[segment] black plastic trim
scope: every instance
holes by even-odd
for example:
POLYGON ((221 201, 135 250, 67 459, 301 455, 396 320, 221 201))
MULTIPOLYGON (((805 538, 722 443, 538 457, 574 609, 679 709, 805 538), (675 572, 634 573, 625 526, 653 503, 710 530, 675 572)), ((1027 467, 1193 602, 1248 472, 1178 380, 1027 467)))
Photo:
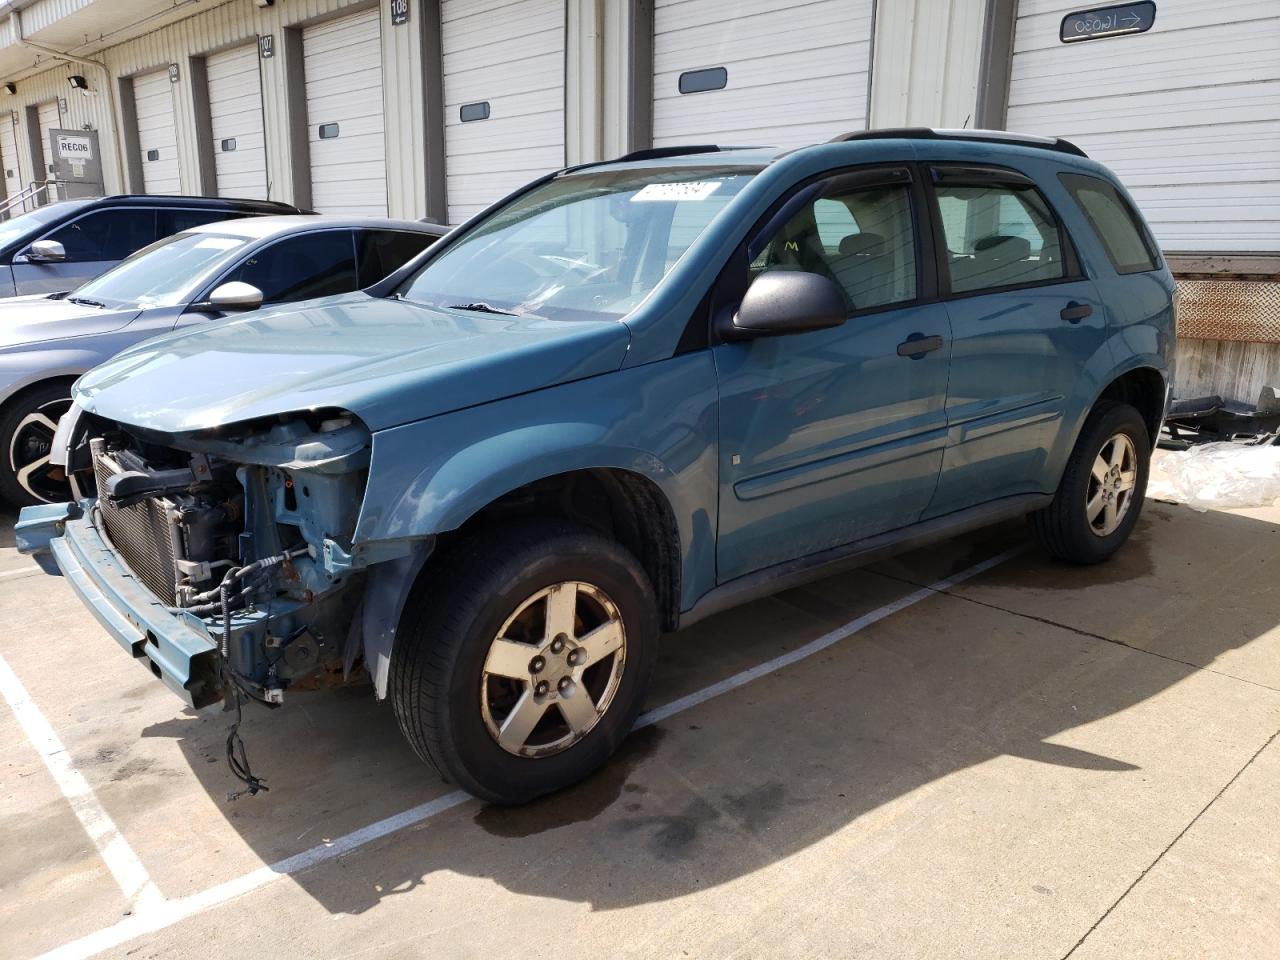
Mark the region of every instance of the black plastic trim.
POLYGON ((722 148, 718 145, 708 144, 696 144, 692 145, 647 148, 631 151, 610 161, 602 161, 610 163, 646 160, 691 155, 721 152, 722 148))

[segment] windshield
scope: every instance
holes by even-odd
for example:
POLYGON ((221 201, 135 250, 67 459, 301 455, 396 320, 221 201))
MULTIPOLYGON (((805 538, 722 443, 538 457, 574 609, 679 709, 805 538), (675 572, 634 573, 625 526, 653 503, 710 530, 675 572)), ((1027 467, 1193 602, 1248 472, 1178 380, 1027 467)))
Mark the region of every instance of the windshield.
POLYGON ((73 203, 55 203, 12 218, 0 223, 0 248, 20 239, 32 232, 66 215, 73 210, 86 205, 83 201, 73 203))
POLYGON ((403 291, 406 299, 435 306, 567 320, 616 319, 626 315, 652 291, 718 213, 757 172, 740 167, 677 168, 590 172, 558 178, 532 189, 478 225, 423 267, 403 291))
POLYGON ((138 251, 105 273, 76 289, 67 299, 74 301, 91 301, 110 307, 138 307, 171 306, 185 303, 208 278, 209 274, 234 256, 235 252, 250 242, 248 238, 200 232, 174 234, 138 251))

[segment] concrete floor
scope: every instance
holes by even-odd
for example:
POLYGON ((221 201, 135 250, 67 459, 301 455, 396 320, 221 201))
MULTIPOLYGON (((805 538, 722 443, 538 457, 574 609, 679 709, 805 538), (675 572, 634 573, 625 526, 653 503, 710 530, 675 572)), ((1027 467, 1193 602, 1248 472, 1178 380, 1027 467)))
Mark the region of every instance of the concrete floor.
MULTIPOLYGON (((1054 564, 1033 549, 869 624, 826 649, 637 732, 607 769, 574 790, 510 811, 467 801, 279 879, 260 869, 452 792, 401 743, 390 709, 360 689, 294 695, 273 715, 254 709, 243 730, 252 759, 271 792, 228 803, 224 714, 188 712, 98 629, 61 580, 29 574, 0 516, 0 644, 2 655, 166 901, 135 915, 14 712, 0 707, 0 956, 116 956, 501 957, 567 951, 610 957, 1126 958, 1280 957, 1280 509, 1215 514, 1150 503, 1132 541, 1110 564, 1086 569, 1054 564)), ((807 643, 1026 540, 1016 523, 755 603, 669 638, 650 703, 663 705, 807 643)))

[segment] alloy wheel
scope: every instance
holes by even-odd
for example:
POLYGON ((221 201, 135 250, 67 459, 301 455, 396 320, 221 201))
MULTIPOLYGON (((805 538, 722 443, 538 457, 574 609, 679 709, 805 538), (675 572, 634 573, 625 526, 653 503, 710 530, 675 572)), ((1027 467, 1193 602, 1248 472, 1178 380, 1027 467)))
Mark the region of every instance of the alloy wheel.
POLYGON ((1092 466, 1086 496, 1086 515, 1091 531, 1098 536, 1108 536, 1118 528, 1131 507, 1137 479, 1137 453, 1132 441, 1124 432, 1112 436, 1101 448, 1092 466))
POLYGON ((564 751, 585 737, 609 708, 617 692, 626 661, 626 629, 614 602, 598 587, 579 581, 566 581, 542 589, 522 602, 492 640, 483 668, 480 687, 480 704, 485 726, 497 744, 509 753, 526 757, 543 757, 564 751))
POLYGON ((19 486, 37 501, 54 502, 65 500, 70 496, 70 488, 64 469, 50 461, 54 436, 59 420, 72 405, 69 397, 46 402, 28 413, 18 424, 11 437, 8 454, 10 468, 19 486))

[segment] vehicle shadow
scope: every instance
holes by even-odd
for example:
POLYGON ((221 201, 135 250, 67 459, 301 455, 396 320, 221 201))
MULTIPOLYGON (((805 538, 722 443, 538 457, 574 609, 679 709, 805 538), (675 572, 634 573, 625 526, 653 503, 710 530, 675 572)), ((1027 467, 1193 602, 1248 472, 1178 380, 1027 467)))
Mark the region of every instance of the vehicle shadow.
MULTIPOLYGON (((611 909, 675 898, 744 877, 842 830, 858 819, 965 769, 1003 757, 1122 778, 1113 791, 1140 790, 1142 745, 1094 752, 1052 741, 1064 734, 1136 707, 1262 636, 1280 620, 1275 605, 1259 600, 1225 615, 1212 602, 1275 550, 1279 526, 1238 516, 1149 504, 1132 541, 1110 564, 1085 568, 1055 563, 1033 548, 971 581, 925 600, 772 675, 633 734, 608 767, 572 789, 516 809, 470 803, 343 858, 341 868, 318 866, 293 880, 331 913, 360 913, 442 870, 490 880, 511 891, 611 909), (1177 655, 1156 648, 1185 634, 1197 642, 1177 655), (1179 588, 1195 592, 1187 602, 1150 602, 1179 588), (1092 628, 1097 606, 1107 607, 1109 631, 1092 628)), ((333 837, 449 792, 401 741, 390 709, 360 689, 300 694, 273 717, 257 712, 245 728, 251 756, 272 793, 236 803, 231 821, 239 836, 268 863, 308 848, 296 835, 333 837)), ((1026 540, 1020 524, 1000 527, 729 611, 663 643, 667 649, 651 703, 662 704, 803 644, 885 603, 1026 540)), ((208 712, 152 727, 147 734, 175 738, 206 791, 218 797, 235 784, 219 757, 227 720, 208 712)))
POLYGON ((14 525, 18 519, 17 512, 6 505, 0 505, 0 549, 10 549, 15 548, 16 544, 14 525))

